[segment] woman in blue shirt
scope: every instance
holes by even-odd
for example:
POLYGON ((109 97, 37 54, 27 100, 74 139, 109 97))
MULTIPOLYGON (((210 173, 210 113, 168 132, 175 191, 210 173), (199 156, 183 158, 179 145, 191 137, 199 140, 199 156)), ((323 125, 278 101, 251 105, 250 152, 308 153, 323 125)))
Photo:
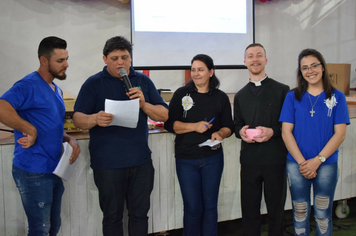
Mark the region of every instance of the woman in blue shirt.
POLYGON ((311 186, 313 186, 314 200, 314 214, 317 226, 316 235, 332 235, 332 206, 338 175, 338 168, 337 164, 338 158, 338 148, 345 138, 346 129, 346 125, 350 123, 345 95, 331 85, 328 75, 325 61, 321 53, 313 49, 305 49, 299 54, 298 61, 297 80, 298 86, 289 92, 286 96, 280 117, 280 122, 282 122, 282 136, 288 150, 287 161, 287 174, 292 198, 294 229, 296 235, 309 235, 310 195, 311 186))

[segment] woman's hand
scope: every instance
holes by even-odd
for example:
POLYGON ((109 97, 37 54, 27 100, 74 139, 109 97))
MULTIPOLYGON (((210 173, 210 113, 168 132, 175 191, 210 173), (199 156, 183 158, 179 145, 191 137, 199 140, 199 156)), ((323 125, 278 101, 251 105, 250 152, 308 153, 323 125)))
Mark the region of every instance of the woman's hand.
POLYGON ((201 121, 196 123, 195 124, 194 131, 199 133, 203 133, 205 132, 212 127, 212 124, 208 124, 210 123, 206 121, 201 121))
POLYGON ((316 157, 305 161, 301 163, 300 162, 299 169, 300 173, 306 178, 308 179, 312 179, 316 177, 317 175, 317 170, 319 167, 321 163, 319 159, 319 158, 316 157))
POLYGON ((215 132, 211 135, 211 141, 214 142, 215 140, 222 141, 223 139, 224 138, 220 135, 219 131, 215 132))

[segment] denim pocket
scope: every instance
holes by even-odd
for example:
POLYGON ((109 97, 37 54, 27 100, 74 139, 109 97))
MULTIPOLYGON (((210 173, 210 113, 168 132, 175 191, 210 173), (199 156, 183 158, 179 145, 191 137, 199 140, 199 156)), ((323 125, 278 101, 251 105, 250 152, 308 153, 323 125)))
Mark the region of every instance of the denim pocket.
POLYGON ((46 174, 44 173, 27 172, 26 178, 27 177, 29 179, 36 179, 44 177, 46 174))

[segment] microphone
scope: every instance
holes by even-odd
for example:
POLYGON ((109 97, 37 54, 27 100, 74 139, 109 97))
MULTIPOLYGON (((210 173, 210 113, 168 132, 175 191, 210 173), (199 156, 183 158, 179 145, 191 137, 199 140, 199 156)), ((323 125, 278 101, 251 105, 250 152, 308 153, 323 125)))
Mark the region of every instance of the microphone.
POLYGON ((132 86, 127 74, 127 72, 125 68, 120 68, 119 73, 122 78, 127 92, 128 92, 131 87, 132 89, 132 86))

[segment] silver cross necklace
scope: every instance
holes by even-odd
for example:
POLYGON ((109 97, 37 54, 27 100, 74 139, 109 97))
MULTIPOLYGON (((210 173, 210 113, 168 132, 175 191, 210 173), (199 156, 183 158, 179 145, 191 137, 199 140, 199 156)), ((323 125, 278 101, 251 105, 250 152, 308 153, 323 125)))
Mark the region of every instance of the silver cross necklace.
POLYGON ((313 109, 317 102, 321 94, 322 93, 319 94, 314 104, 312 104, 310 96, 309 92, 308 94, 309 100, 312 108, 310 112, 312 118, 315 112, 314 109, 313 109))

